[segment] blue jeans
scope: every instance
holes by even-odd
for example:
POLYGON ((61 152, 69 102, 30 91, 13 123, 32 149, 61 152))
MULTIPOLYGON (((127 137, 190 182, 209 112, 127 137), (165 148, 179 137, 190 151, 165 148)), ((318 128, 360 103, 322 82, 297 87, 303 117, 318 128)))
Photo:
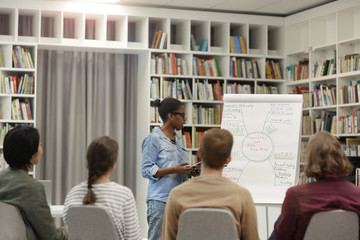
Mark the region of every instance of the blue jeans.
POLYGON ((155 200, 148 200, 147 203, 147 212, 148 232, 148 240, 161 240, 162 230, 164 212, 166 203, 164 202, 159 201, 155 200))
POLYGON ((274 225, 274 229, 269 238, 267 239, 270 240, 274 240, 275 239, 274 235, 274 231, 276 227, 277 226, 281 216, 280 214, 278 218, 275 222, 274 225))

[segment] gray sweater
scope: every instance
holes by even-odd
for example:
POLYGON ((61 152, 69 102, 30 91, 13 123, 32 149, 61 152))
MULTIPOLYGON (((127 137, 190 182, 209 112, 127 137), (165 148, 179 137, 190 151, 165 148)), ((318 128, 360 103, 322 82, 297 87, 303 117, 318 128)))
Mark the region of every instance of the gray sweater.
POLYGON ((66 228, 56 228, 47 202, 43 184, 32 178, 26 171, 8 167, 0 172, 0 201, 6 203, 16 206, 19 210, 26 225, 26 235, 28 240, 64 240, 68 239, 66 228))

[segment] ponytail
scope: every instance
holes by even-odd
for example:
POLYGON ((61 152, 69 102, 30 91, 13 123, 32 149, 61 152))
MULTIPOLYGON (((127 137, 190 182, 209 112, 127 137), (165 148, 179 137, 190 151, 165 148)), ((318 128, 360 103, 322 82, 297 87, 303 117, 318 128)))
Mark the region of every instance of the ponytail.
POLYGON ((90 204, 94 204, 96 202, 96 198, 95 194, 92 189, 92 185, 96 179, 94 176, 94 174, 90 174, 89 172, 88 183, 88 191, 84 198, 83 197, 83 201, 82 201, 84 205, 90 204))

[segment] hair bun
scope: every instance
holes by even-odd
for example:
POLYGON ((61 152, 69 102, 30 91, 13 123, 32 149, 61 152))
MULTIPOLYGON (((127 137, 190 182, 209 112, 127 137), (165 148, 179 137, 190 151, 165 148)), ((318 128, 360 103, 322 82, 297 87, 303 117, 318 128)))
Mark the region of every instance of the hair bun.
POLYGON ((156 99, 153 103, 154 106, 159 107, 160 107, 161 103, 160 99, 156 99))

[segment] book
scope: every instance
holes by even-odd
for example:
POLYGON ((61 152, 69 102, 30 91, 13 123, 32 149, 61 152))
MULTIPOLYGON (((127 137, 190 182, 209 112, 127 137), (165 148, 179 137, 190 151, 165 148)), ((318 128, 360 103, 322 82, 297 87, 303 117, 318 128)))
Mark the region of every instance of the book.
POLYGON ((195 38, 193 34, 191 34, 191 40, 190 38, 191 44, 191 49, 194 51, 199 51, 195 38))
POLYGON ((3 58, 2 49, 0 46, 0 67, 5 67, 3 58))
POLYGON ((162 33, 162 30, 159 30, 158 33, 157 40, 156 40, 154 48, 157 49, 158 48, 162 33))
POLYGON ((166 40, 166 37, 167 33, 165 32, 163 32, 161 38, 159 46, 159 49, 164 49, 166 40))
POLYGON ((153 37, 152 41, 151 48, 155 48, 155 46, 159 32, 157 31, 156 31, 153 37))
POLYGON ((199 51, 207 51, 208 47, 208 41, 209 40, 205 39, 201 41, 199 51))

